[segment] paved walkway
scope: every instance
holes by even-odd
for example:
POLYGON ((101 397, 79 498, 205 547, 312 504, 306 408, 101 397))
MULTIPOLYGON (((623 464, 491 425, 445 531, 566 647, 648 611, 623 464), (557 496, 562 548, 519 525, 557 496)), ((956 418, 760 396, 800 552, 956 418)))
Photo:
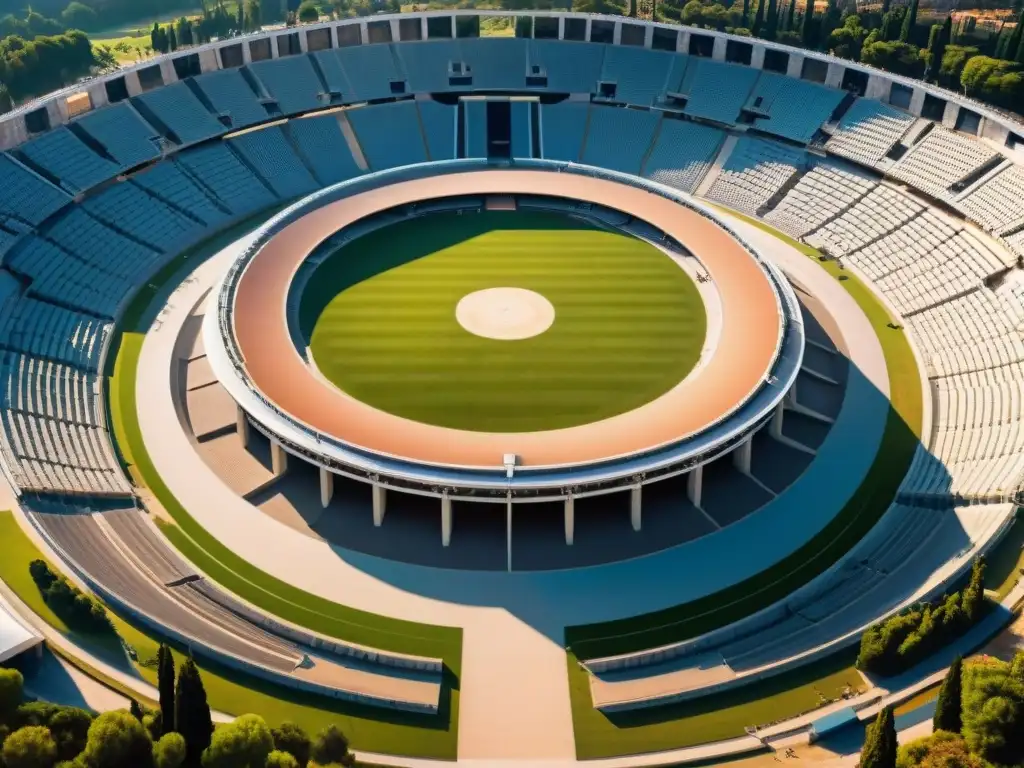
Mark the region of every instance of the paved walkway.
MULTIPOLYGON (((844 407, 812 466, 784 495, 747 519, 696 542, 633 560, 589 568, 552 572, 472 573, 414 566, 350 552, 307 537, 266 516, 233 493, 197 455, 179 424, 167 375, 177 335, 184 321, 239 250, 231 247, 198 268, 190 281, 172 293, 142 348, 138 380, 141 430, 157 470, 176 497, 206 529, 255 566, 306 591, 362 609, 415 621, 464 627, 459 754, 461 760, 551 761, 553 765, 571 765, 575 755, 563 644, 563 627, 647 612, 699 597, 756 574, 812 537, 829 521, 820 515, 822 493, 829 493, 840 503, 857 489, 878 448, 887 407, 888 381, 882 351, 866 317, 839 284, 805 256, 756 229, 734 222, 739 230, 817 296, 837 318, 858 373, 851 376, 844 407), (768 535, 777 543, 774 550, 749 544, 768 535), (738 561, 732 556, 740 546, 747 556, 738 561)), ((722 753, 725 744, 698 749, 707 757, 722 753)))

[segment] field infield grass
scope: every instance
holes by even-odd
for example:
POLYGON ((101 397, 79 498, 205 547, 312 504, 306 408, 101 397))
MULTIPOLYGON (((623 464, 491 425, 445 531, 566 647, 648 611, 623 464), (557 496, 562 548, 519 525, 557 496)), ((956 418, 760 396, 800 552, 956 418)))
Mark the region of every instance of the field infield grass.
MULTIPOLYGON (((568 672, 578 759, 593 759, 680 748, 744 735, 744 728, 796 717, 839 695, 845 687, 865 687, 854 665, 856 649, 751 686, 693 702, 609 717, 593 708, 587 674, 576 661, 646 649, 687 639, 740 620, 786 596, 831 566, 857 543, 876 523, 890 505, 919 445, 923 414, 923 397, 919 369, 904 330, 894 326, 886 308, 865 284, 830 260, 819 264, 842 284, 866 315, 881 344, 889 377, 891 406, 878 455, 854 497, 821 532, 807 544, 764 573, 707 597, 656 612, 605 623, 566 628, 568 672)), ((817 261, 821 254, 754 219, 722 209, 775 236, 817 261)))
POLYGON ((413 420, 450 428, 495 432, 526 432, 573 427, 627 412, 659 397, 683 379, 698 362, 706 333, 706 313, 696 285, 683 269, 657 247, 629 235, 598 228, 559 213, 519 212, 441 213, 405 221, 368 234, 334 252, 313 274, 301 299, 301 323, 319 371, 340 389, 374 407, 413 420), (548 329, 530 338, 512 341, 490 339, 470 333, 456 320, 455 307, 467 294, 503 286, 536 291, 553 305, 556 319, 548 329))

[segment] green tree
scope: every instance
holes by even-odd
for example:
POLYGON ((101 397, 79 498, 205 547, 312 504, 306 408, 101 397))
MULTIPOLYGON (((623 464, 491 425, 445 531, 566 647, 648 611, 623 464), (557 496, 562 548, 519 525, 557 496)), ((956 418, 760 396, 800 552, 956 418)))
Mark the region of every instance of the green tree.
POLYGON ((860 768, 895 768, 897 753, 897 741, 892 708, 887 706, 879 712, 874 722, 867 727, 859 764, 860 768))
POLYGON ((26 726, 10 734, 3 743, 2 754, 4 768, 52 768, 57 760, 57 750, 55 742, 47 727, 37 726, 26 726))
POLYGON ((911 77, 919 77, 922 73, 924 63, 919 54, 919 49, 906 43, 880 41, 872 43, 865 41, 861 55, 861 61, 869 65, 895 73, 911 77))
POLYGON ((0 719, 5 719, 16 710, 22 699, 24 682, 23 676, 18 670, 12 669, 0 668, 0 719))
POLYGON ((765 22, 765 0, 758 0, 757 9, 751 30, 752 34, 756 37, 760 36, 765 22))
POLYGON ((169 25, 167 28, 168 32, 168 47, 169 51, 176 51, 178 46, 177 38, 174 26, 169 25))
POLYGON ((750 16, 750 0, 743 0, 742 12, 741 27, 745 28, 749 28, 750 16))
POLYGON ((319 20, 319 10, 314 0, 303 0, 298 9, 297 16, 298 20, 303 23, 312 23, 319 20))
POLYGON ((962 658, 958 655, 954 660, 945 677, 940 690, 933 719, 933 726, 936 731, 945 731, 953 733, 960 733, 962 726, 961 702, 962 684, 962 658))
POLYGON ((202 754, 210 744, 213 725, 206 694, 199 671, 193 659, 189 657, 182 665, 178 674, 175 696, 175 711, 174 716, 175 730, 184 737, 187 745, 186 764, 190 766, 200 765, 202 754))
POLYGON ((897 759, 897 768, 985 768, 985 762, 977 756, 969 753, 966 742, 961 735, 937 730, 933 735, 917 739, 899 747, 897 759))
POLYGON ((850 14, 844 20, 843 25, 830 33, 828 47, 834 55, 855 61, 859 60, 863 43, 868 32, 861 25, 860 18, 855 14, 850 14))
POLYGON ((92 30, 96 28, 97 18, 96 12, 89 6, 76 0, 72 0, 61 13, 61 18, 68 29, 92 30))
POLYGON ((267 757, 265 768, 300 768, 300 765, 294 756, 287 752, 275 750, 270 753, 267 757))
POLYGON ((814 4, 814 0, 807 0, 803 19, 801 39, 804 47, 812 49, 817 47, 816 25, 815 21, 814 4))
POLYGON ((928 52, 928 63, 925 78, 937 82, 946 50, 951 41, 952 31, 952 17, 950 14, 941 26, 936 25, 932 27, 929 39, 928 52))
POLYGON ((86 745, 78 760, 86 768, 153 768, 153 748, 151 739, 142 725, 126 711, 120 710, 100 714, 89 728, 86 745))
POLYGON ((251 714, 239 717, 231 723, 221 726, 214 731, 210 745, 202 755, 202 768, 264 768, 267 757, 274 749, 273 737, 269 728, 261 717, 251 714))
POLYGON ((777 36, 779 23, 778 0, 769 0, 768 7, 763 35, 764 39, 769 40, 775 40, 777 36))
POLYGON ((35 726, 47 728, 56 743, 58 760, 71 760, 82 751, 86 743, 88 730, 94 717, 88 712, 79 708, 54 704, 47 702, 29 702, 19 706, 13 718, 13 723, 16 727, 35 726))
POLYGON ((304 766, 309 762, 311 753, 311 740, 305 731, 299 726, 290 722, 284 722, 279 726, 272 729, 272 733, 275 750, 285 752, 293 756, 300 766, 304 766))
POLYGON ((349 750, 349 743, 347 738, 337 726, 331 724, 319 732, 313 742, 311 753, 312 760, 321 765, 327 765, 334 764, 342 766, 353 766, 356 760, 349 750))
POLYGON ((185 761, 187 749, 185 741, 181 734, 172 732, 163 735, 154 745, 153 752, 155 768, 181 768, 185 761))
POLYGON ((159 703, 163 733, 175 731, 175 666, 172 652, 166 644, 161 644, 158 649, 157 658, 157 664, 159 703))

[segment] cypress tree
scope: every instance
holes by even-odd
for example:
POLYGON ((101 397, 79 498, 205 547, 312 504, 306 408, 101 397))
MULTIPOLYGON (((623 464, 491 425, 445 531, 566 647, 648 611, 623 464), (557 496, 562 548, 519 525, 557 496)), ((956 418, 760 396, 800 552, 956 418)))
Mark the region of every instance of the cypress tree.
POLYGON ((175 730, 175 668, 173 656, 167 644, 161 644, 158 650, 157 660, 158 664, 158 686, 162 733, 166 734, 175 730))
POLYGON ((802 43, 805 48, 813 49, 816 47, 815 26, 814 0, 807 0, 802 27, 802 43))
POLYGON ((142 722, 144 715, 144 713, 140 705, 136 699, 131 698, 129 712, 134 718, 140 722, 142 722))
POLYGON ((742 22, 741 26, 746 29, 750 28, 749 24, 750 20, 750 0, 743 0, 742 22))
POLYGON ((204 687, 198 669, 190 656, 181 667, 177 681, 175 704, 175 730, 184 737, 187 746, 185 766, 198 767, 201 763, 201 754, 210 745, 213 727, 212 719, 204 687))
MULTIPOLYGON (((1024 64, 1024 34, 1018 34, 1019 38, 1014 59, 1018 64, 1024 64)), ((1024 31, 1024 12, 1022 12, 1017 24, 1017 29, 1024 31)))
POLYGON ((957 733, 962 730, 962 658, 958 655, 954 660, 949 669, 940 689, 933 720, 934 729, 957 733))
POLYGON ((758 37, 760 36, 764 23, 764 17, 765 13, 764 4, 765 0, 758 0, 757 10, 752 29, 753 36, 758 37))
POLYGON ((795 29, 796 0, 791 0, 788 7, 787 16, 784 27, 786 31, 791 31, 795 29))
POLYGON ((1005 55, 1008 59, 1015 56, 1024 38, 1024 12, 1018 18, 1017 22, 1013 30, 1010 34, 1008 41, 1005 47, 1005 55))
POLYGON ((778 0, 769 0, 765 29, 763 37, 767 40, 774 40, 777 35, 779 18, 778 9, 778 0))
POLYGON ((882 5, 881 12, 883 16, 889 12, 891 8, 891 0, 883 0, 882 5))
POLYGON ((918 11, 919 0, 911 0, 909 9, 904 18, 900 34, 900 42, 909 43, 913 34, 916 23, 918 11))
POLYGON ((897 739, 892 708, 887 706, 879 712, 874 722, 870 724, 866 730, 865 739, 858 768, 895 768, 896 763, 897 739))
POLYGON ((928 46, 928 61, 924 80, 928 81, 937 82, 941 69, 942 61, 951 36, 952 24, 952 18, 948 16, 942 25, 933 25, 930 31, 928 46))

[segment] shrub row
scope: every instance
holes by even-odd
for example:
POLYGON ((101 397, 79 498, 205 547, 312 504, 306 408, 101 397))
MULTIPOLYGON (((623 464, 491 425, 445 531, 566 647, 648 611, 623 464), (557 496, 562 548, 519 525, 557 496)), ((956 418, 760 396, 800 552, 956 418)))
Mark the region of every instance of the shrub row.
POLYGON ((98 600, 84 593, 71 583, 62 575, 55 573, 45 561, 33 560, 29 567, 31 577, 39 589, 47 605, 56 613, 73 629, 90 632, 112 631, 112 625, 104 607, 98 600))

